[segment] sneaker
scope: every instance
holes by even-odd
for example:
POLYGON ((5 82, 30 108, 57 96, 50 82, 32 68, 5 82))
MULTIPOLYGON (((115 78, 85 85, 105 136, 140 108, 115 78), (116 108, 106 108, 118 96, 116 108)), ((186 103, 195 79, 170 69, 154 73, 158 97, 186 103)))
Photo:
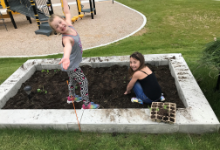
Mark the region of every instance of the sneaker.
POLYGON ((92 102, 90 102, 87 106, 84 104, 83 103, 82 109, 98 109, 100 107, 99 104, 96 104, 92 102))
POLYGON ((131 97, 131 102, 135 102, 141 104, 143 104, 143 101, 142 100, 135 97, 133 97, 132 99, 131 97))
POLYGON ((163 101, 165 101, 165 100, 164 96, 161 96, 160 99, 161 103, 163 101))
POLYGON ((71 96, 73 97, 68 96, 67 99, 67 103, 69 104, 73 102, 73 101, 76 102, 81 102, 82 100, 82 98, 77 95, 74 96, 76 97, 71 96))

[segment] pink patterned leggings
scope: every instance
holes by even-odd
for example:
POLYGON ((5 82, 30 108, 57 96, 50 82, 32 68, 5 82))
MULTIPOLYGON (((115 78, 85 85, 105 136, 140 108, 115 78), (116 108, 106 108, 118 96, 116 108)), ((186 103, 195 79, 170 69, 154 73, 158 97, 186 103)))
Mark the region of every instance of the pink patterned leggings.
POLYGON ((75 96, 75 87, 76 83, 79 83, 81 96, 84 103, 84 104, 88 104, 90 101, 89 102, 88 88, 88 81, 80 67, 76 68, 75 70, 67 72, 67 73, 69 77, 69 83, 68 87, 69 91, 69 96, 75 96))

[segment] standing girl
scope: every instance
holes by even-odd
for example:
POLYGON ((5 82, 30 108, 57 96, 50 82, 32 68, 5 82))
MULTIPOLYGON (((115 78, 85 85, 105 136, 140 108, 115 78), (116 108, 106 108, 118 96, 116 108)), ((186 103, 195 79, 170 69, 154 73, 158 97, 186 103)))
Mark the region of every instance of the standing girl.
POLYGON ((75 95, 75 86, 76 82, 78 82, 80 86, 80 91, 82 98, 84 104, 83 104, 82 108, 85 109, 96 109, 100 106, 99 105, 89 101, 88 88, 88 83, 87 79, 84 74, 79 65, 82 60, 82 52, 83 54, 80 38, 78 34, 72 25, 70 12, 67 1, 63 0, 63 4, 65 17, 65 20, 61 17, 57 15, 52 15, 49 19, 48 21, 51 27, 57 32, 62 34, 62 42, 64 49, 64 53, 63 57, 59 63, 61 66, 63 71, 66 71, 69 77, 69 86, 68 84, 69 92, 69 96, 67 100, 67 103, 71 103, 73 99, 74 100, 78 102, 82 99, 75 95))
POLYGON ((136 94, 136 98, 132 98, 132 101, 135 100, 139 102, 140 103, 146 103, 151 104, 152 102, 163 101, 165 100, 163 96, 161 94, 161 89, 154 74, 145 64, 144 56, 140 53, 138 52, 136 52, 131 55, 130 56, 130 65, 129 72, 131 79, 124 94, 129 94, 132 88, 135 94, 136 94))

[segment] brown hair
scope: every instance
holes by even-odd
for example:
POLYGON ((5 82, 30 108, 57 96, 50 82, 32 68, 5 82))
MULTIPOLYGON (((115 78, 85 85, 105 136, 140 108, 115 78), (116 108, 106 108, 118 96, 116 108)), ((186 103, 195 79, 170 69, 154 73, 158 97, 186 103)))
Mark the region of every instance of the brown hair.
POLYGON ((144 57, 141 53, 137 52, 134 52, 134 53, 130 55, 130 59, 132 57, 133 58, 139 61, 140 61, 140 65, 138 69, 135 71, 132 70, 130 66, 129 70, 129 74, 131 78, 135 72, 140 70, 144 68, 145 66, 145 61, 144 57))
POLYGON ((55 30, 52 26, 51 24, 53 21, 55 17, 60 17, 58 18, 64 19, 62 16, 54 14, 53 14, 49 17, 48 22, 51 28, 55 31, 55 30))

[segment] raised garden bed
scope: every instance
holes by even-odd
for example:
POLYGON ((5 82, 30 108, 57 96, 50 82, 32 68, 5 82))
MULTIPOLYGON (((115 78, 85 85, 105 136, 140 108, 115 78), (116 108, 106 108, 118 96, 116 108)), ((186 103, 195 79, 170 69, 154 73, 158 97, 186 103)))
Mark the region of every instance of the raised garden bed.
MULTIPOLYGON (((219 129, 219 122, 216 116, 198 85, 195 79, 190 71, 188 66, 181 54, 156 54, 154 55, 144 55, 146 62, 156 66, 168 66, 170 67, 165 69, 170 72, 175 81, 175 87, 177 88, 178 94, 183 103, 186 108, 176 108, 176 119, 174 124, 170 125, 162 123, 158 123, 151 120, 150 115, 150 109, 146 108, 130 108, 132 109, 126 108, 98 109, 96 110, 92 109, 88 110, 77 109, 75 112, 72 108, 70 109, 2 109, 10 98, 14 97, 17 93, 19 89, 23 89, 22 84, 33 76, 34 73, 43 69, 45 70, 60 69, 60 65, 58 65, 61 59, 33 59, 26 62, 13 73, 5 82, 0 85, 0 128, 19 128, 21 127, 39 129, 44 129, 49 128, 67 130, 79 130, 76 116, 76 111, 81 127, 82 132, 130 132, 153 133, 173 133, 177 132, 192 133, 198 133, 217 132, 219 129)), ((83 58, 81 65, 87 65, 93 68, 104 67, 111 67, 115 65, 123 66, 124 65, 129 66, 129 56, 112 56, 110 57, 97 57, 83 58)), ((62 89, 67 90, 66 79, 63 79, 62 83, 64 87, 59 87, 60 91, 62 89)), ((169 92, 163 91, 165 94, 167 102, 172 102, 167 98, 169 93, 173 96, 169 88, 169 92)), ((164 78, 165 74, 157 74, 162 76, 166 81, 166 83, 170 83, 169 80, 164 78)), ((96 85, 95 81, 88 83, 96 85)), ((90 97, 92 100, 92 94, 90 89, 90 97)), ((108 87, 105 83, 103 88, 108 87)), ((95 78, 101 80, 99 76, 95 78)), ((127 102, 132 104, 129 99, 127 102)), ((43 102, 46 99, 42 99, 43 102)), ((66 103, 66 99, 65 101, 62 103, 66 103)), ((67 92, 65 96, 69 93, 67 92)), ((96 100, 100 98, 95 98, 96 100)))
MULTIPOLYGON (((68 78, 67 73, 57 69, 55 70, 47 70, 37 71, 33 74, 31 78, 24 82, 18 92, 14 97, 10 98, 2 109, 73 109, 72 105, 66 103, 66 98, 68 95, 68 89, 66 81, 68 78), (26 85, 30 85, 32 88, 31 99, 29 100, 24 90, 23 90, 26 85), (41 89, 41 92, 37 92, 37 89, 41 89)), ((87 65, 81 67, 88 80, 89 84, 89 90, 90 100, 101 105, 101 109, 116 108, 146 108, 151 107, 145 104, 143 105, 136 103, 131 103, 131 97, 135 97, 134 92, 128 95, 124 95, 125 90, 127 85, 129 81, 128 72, 128 67, 115 65, 110 67, 105 67, 93 68, 87 65)), ((161 87, 167 102, 176 103, 178 108, 185 108, 183 104, 178 95, 178 93, 175 85, 174 78, 172 77, 168 66, 157 66, 148 65, 154 72, 161 87)), ((76 109, 80 109, 82 106, 82 102, 78 103, 75 103, 76 109)), ((79 85, 76 85, 76 94, 80 95, 79 94, 79 85)))

